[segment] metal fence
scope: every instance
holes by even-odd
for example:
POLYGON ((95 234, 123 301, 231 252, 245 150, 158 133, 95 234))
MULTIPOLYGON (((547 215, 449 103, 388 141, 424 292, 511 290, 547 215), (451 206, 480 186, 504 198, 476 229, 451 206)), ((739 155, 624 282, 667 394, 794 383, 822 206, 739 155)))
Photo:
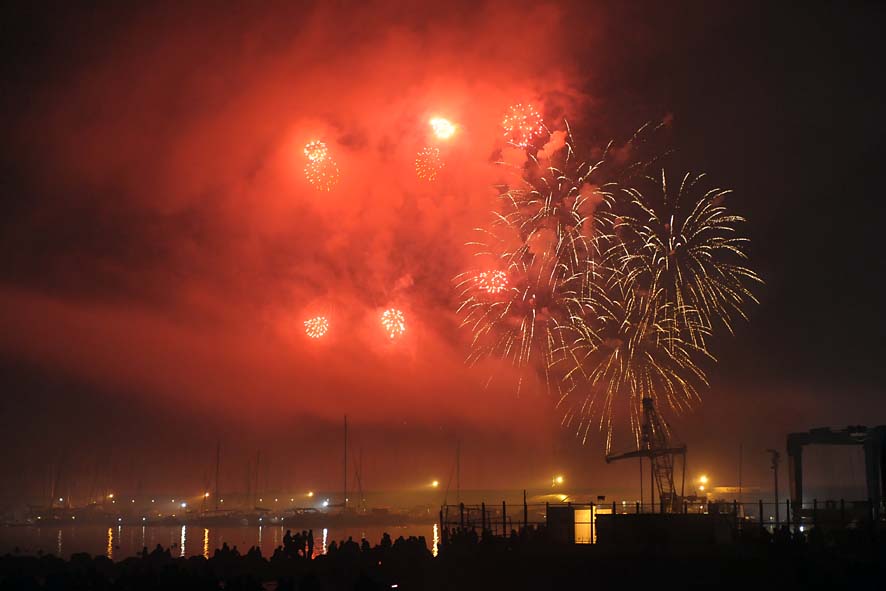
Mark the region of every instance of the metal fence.
MULTIPOLYGON (((721 515, 736 532, 751 530, 758 532, 763 528, 771 533, 785 527, 792 532, 802 532, 815 527, 834 529, 860 528, 877 524, 886 513, 886 507, 876 505, 870 501, 814 500, 801 504, 786 500, 777 503, 760 501, 747 502, 698 499, 685 499, 670 513, 721 515)), ((589 503, 522 503, 507 505, 504 501, 498 504, 443 505, 438 516, 441 529, 455 530, 459 529, 476 530, 480 535, 505 536, 522 529, 536 529, 548 526, 552 508, 570 508, 574 510, 590 509, 593 515, 625 516, 629 515, 662 513, 662 505, 625 501, 589 503)))

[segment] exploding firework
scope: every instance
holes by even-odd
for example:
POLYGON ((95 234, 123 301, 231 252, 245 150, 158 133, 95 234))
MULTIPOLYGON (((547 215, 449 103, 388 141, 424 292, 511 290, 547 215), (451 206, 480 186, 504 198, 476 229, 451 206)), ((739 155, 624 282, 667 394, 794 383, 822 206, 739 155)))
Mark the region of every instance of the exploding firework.
POLYGON ((323 142, 319 140, 314 140, 306 144, 304 149, 304 153, 308 160, 304 170, 305 176, 308 182, 320 191, 330 192, 337 185, 340 176, 337 164, 329 154, 328 146, 323 142))
POLYGON ((615 251, 620 258, 618 265, 626 270, 626 280, 632 289, 649 293, 659 293, 670 307, 672 318, 671 328, 699 346, 703 346, 704 338, 719 322, 731 332, 735 316, 747 319, 743 309, 750 302, 758 302, 749 286, 762 284, 760 277, 745 265, 748 239, 740 234, 737 226, 745 221, 742 217, 731 214, 723 204, 730 191, 717 188, 703 189, 705 175, 686 174, 676 187, 668 184, 665 172, 661 171, 660 177, 646 179, 651 187, 646 191, 633 187, 622 189, 626 205, 614 228, 623 242, 615 251))
POLYGON ((384 311, 381 316, 381 323, 388 337, 393 340, 403 335, 406 330, 405 314, 400 310, 395 308, 391 308, 384 311))
POLYGON ((312 140, 304 147, 304 153, 308 160, 313 162, 317 161, 321 161, 327 158, 328 154, 328 148, 324 141, 316 140, 312 140))
POLYGON ((469 328, 473 335, 469 363, 487 357, 507 359, 518 368, 533 365, 544 371, 546 385, 555 387, 550 372, 554 365, 568 363, 568 329, 572 317, 581 312, 575 306, 589 306, 589 285, 601 254, 597 251, 603 232, 604 207, 611 196, 605 183, 591 183, 600 163, 578 161, 568 144, 560 163, 543 165, 531 157, 515 187, 505 187, 501 195, 501 211, 495 213, 494 221, 490 228, 481 230, 481 239, 471 243, 477 255, 490 256, 500 261, 507 270, 504 274, 511 287, 502 293, 505 297, 490 299, 487 291, 477 289, 476 275, 469 273, 455 277, 462 301, 458 309, 463 325, 469 328))
POLYGON ((415 163, 415 168, 417 176, 422 180, 431 181, 435 180, 438 174, 443 168, 446 165, 440 156, 440 149, 433 147, 424 147, 418 154, 415 163))
POLYGON ((317 316, 304 321, 305 332, 308 337, 314 339, 318 339, 326 335, 329 329, 329 322, 327 317, 323 316, 317 316))
POLYGON ((435 117, 430 119, 429 123, 435 136, 439 139, 444 140, 448 140, 454 135, 456 128, 454 124, 445 118, 435 117))
POLYGON ((545 129, 542 117, 532 105, 517 104, 510 106, 502 122, 505 140, 509 143, 520 148, 526 148, 538 137, 542 135, 545 129))
MULTIPOLYGON (((624 163, 625 154, 634 153, 631 144, 612 157, 608 149, 595 161, 585 162, 576 157, 570 133, 564 147, 544 159, 544 165, 531 155, 518 182, 503 188, 501 204, 490 227, 481 230, 483 238, 472 243, 477 255, 498 260, 506 269, 507 288, 491 299, 474 272, 456 277, 462 298, 458 311, 472 335, 469 363, 484 357, 500 358, 540 372, 549 391, 555 393, 565 423, 585 442, 593 425, 604 435, 607 452, 611 446, 616 417, 627 411, 635 438, 639 436, 641 400, 649 398, 678 413, 694 406, 708 382, 700 363, 714 361, 707 344, 719 324, 731 329, 734 316, 745 317, 744 306, 756 300, 750 288, 762 281, 744 263, 747 240, 738 231, 743 219, 728 212, 723 203, 727 191, 716 189, 700 191, 702 176, 685 175, 676 191, 669 187, 663 173, 660 182, 645 175, 655 157, 624 163), (642 182, 653 181, 653 189, 641 191, 642 182)), ((645 143, 644 126, 633 139, 645 143)))
POLYGON ((507 275, 504 271, 498 270, 480 272, 475 278, 476 288, 490 294, 498 294, 506 290, 508 286, 508 280, 507 275))

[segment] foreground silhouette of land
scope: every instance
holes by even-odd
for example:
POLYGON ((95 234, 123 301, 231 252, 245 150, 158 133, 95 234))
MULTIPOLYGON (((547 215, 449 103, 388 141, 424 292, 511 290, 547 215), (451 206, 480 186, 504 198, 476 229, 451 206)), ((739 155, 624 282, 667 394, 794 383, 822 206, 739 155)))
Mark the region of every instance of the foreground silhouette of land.
POLYGON ((508 538, 486 536, 470 529, 447 531, 435 558, 423 538, 392 539, 386 534, 377 546, 350 540, 329 546, 327 553, 310 560, 299 546, 278 547, 270 558, 264 558, 256 547, 241 554, 236 547, 217 549, 212 557, 174 558, 170 549, 144 550, 140 556, 114 562, 105 557, 74 554, 69 561, 52 556, 21 556, 8 554, 0 558, 0 590, 147 590, 151 589, 192 590, 257 590, 484 589, 512 589, 639 588, 648 585, 656 588, 783 589, 849 588, 863 584, 867 588, 883 588, 886 562, 886 544, 871 530, 843 531, 830 534, 792 534, 785 529, 773 536, 766 533, 721 545, 667 546, 553 545, 543 528, 512 533, 508 538))

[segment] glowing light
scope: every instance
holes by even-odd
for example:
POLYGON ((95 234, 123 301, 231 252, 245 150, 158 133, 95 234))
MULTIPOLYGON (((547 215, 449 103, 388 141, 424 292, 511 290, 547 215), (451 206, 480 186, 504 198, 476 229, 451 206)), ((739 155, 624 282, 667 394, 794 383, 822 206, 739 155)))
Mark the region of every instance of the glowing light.
POLYGON ((433 526, 433 537, 432 554, 435 558, 438 554, 439 538, 439 532, 437 523, 435 522, 433 526))
POLYGON ((557 475, 552 479, 553 484, 558 485, 562 485, 564 481, 564 477, 561 475, 557 475))
POLYGON ((485 271, 480 273, 474 278, 478 289, 491 294, 497 294, 503 292, 508 286, 508 278, 506 272, 499 270, 485 271))
POLYGON ((707 476, 706 475, 702 475, 701 477, 700 475, 699 482, 702 484, 707 484, 709 480, 707 476))
POLYGON ((703 492, 705 490, 705 486, 703 485, 699 485, 698 489, 703 492))
POLYGON ((328 154, 328 148, 324 141, 317 140, 312 140, 305 145, 304 152, 306 157, 312 162, 321 161, 327 158, 328 154))
POLYGON ((522 148, 528 147, 534 139, 540 136, 544 131, 544 124, 541 115, 529 104, 516 104, 509 107, 503 119, 502 124, 505 139, 512 145, 522 148))
POLYGON ((323 501, 322 504, 323 507, 328 507, 329 505, 329 500, 327 499, 323 501))
POLYGON ((304 321, 305 331, 307 336, 314 339, 318 339, 326 335, 329 329, 329 322, 327 317, 323 316, 317 316, 304 321))
POLYGON ((415 164, 416 175, 421 179, 429 182, 435 180, 439 172, 445 167, 445 163, 440 156, 440 149, 433 147, 426 147, 417 153, 415 164))
POLYGON ((186 508, 187 507, 187 503, 185 502, 183 502, 179 505, 183 508, 186 508))
POLYGON ((435 136, 439 139, 446 140, 452 137, 456 130, 455 125, 447 119, 438 117, 433 117, 429 122, 435 136))
POLYGON ((434 488, 438 488, 439 486, 439 481, 437 480, 433 480, 431 484, 432 487, 434 488))
POLYGON ((114 498, 114 494, 112 493, 111 492, 108 496, 108 498, 112 499, 114 498))
POLYGON ((307 494, 308 497, 312 497, 314 496, 314 492, 313 491, 309 491, 307 494))
POLYGON ((383 312, 381 318, 381 322, 387 334, 390 339, 395 339, 403 335, 406 330, 406 326, 405 317, 402 311, 391 307, 383 312))
POLYGON ((328 192, 332 191, 338 183, 340 176, 339 170, 335 161, 328 157, 319 161, 309 161, 306 165, 304 170, 307 181, 316 188, 321 191, 328 192))
POLYGON ((204 527, 203 548, 203 554, 204 558, 209 559, 209 529, 204 527))
POLYGON ((209 491, 204 493, 204 498, 208 498, 210 495, 209 491))
POLYGON ((307 181, 312 185, 319 190, 329 192, 337 185, 340 176, 338 167, 334 159, 329 154, 328 146, 323 142, 319 140, 314 140, 305 145, 304 152, 308 160, 304 170, 307 181))

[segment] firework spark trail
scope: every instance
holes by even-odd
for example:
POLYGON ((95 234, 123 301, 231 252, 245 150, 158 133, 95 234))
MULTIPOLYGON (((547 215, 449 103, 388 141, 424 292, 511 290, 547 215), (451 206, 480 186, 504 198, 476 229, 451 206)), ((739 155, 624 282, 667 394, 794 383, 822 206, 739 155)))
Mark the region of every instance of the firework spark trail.
POLYGON ((634 186, 623 190, 627 213, 620 218, 617 229, 626 243, 620 254, 620 265, 627 270, 625 280, 633 289, 661 293, 671 307, 673 332, 683 332, 695 345, 704 346, 704 338, 719 322, 732 333, 735 316, 747 319, 743 309, 748 303, 757 301, 749 286, 762 284, 760 277, 745 265, 748 239, 738 234, 737 226, 745 221, 742 217, 730 214, 722 202, 731 191, 715 188, 703 190, 704 175, 685 174, 675 192, 668 184, 665 172, 661 171, 660 179, 646 178, 652 189, 644 192, 634 186))
POLYGON ((406 322, 404 313, 400 310, 395 308, 389 308, 382 313, 381 318, 381 323, 388 337, 393 340, 403 335, 406 330, 406 322))
POLYGON ((612 445, 617 408, 628 408, 634 438, 639 436, 641 400, 646 396, 679 413, 692 407, 709 384, 701 363, 714 361, 707 342, 719 324, 731 331, 735 315, 745 318, 744 306, 757 301, 749 286, 763 283, 745 264, 747 239, 737 232, 743 218, 730 214, 722 202, 728 191, 715 189, 699 192, 703 176, 685 175, 676 193, 670 192, 664 173, 650 192, 637 188, 652 180, 646 173, 661 157, 638 155, 659 127, 645 126, 611 159, 610 145, 592 164, 576 158, 571 132, 561 154, 546 154, 543 166, 531 153, 515 187, 503 187, 500 210, 480 240, 470 243, 477 256, 493 259, 507 271, 508 287, 492 293, 484 289, 475 271, 456 277, 461 299, 458 311, 472 336, 469 363, 487 357, 506 359, 518 367, 534 367, 540 372, 548 390, 555 393, 565 423, 586 443, 594 426, 604 435, 607 453, 612 445), (635 160, 617 162, 632 153, 635 160))
POLYGON ((577 161, 571 144, 567 144, 555 167, 552 163, 542 164, 532 157, 516 187, 504 187, 501 194, 502 211, 496 214, 491 228, 482 231, 482 238, 472 244, 476 255, 494 257, 507 271, 510 286, 493 299, 477 280, 475 273, 466 273, 455 278, 462 301, 457 311, 462 315, 462 324, 473 333, 469 363, 489 356, 509 359, 516 367, 524 367, 537 361, 546 373, 546 385, 552 386, 550 371, 556 364, 564 362, 565 334, 571 323, 570 317, 580 311, 573 306, 587 306, 588 283, 593 276, 585 273, 599 256, 594 252, 601 216, 593 215, 610 197, 606 184, 590 184, 598 164, 577 161))
POLYGON ((435 147, 424 147, 417 155, 415 163, 416 174, 420 179, 428 181, 434 181, 439 173, 444 168, 445 164, 440 155, 440 150, 435 147))
POLYGON ((496 270, 491 271, 485 271, 478 273, 475 279, 477 289, 490 294, 498 294, 506 290, 508 286, 508 280, 507 275, 504 271, 496 270))
POLYGON ((509 144, 521 148, 528 148, 537 137, 542 135, 545 129, 543 119, 531 104, 515 104, 508 108, 501 125, 504 131, 504 137, 509 144))
POLYGON ((328 146, 323 142, 319 140, 312 140, 304 147, 304 153, 308 160, 305 166, 304 171, 306 179, 311 185, 321 191, 329 192, 333 190, 338 183, 340 175, 337 163, 329 154, 328 146))
POLYGON ((327 317, 323 316, 317 316, 304 321, 305 332, 308 337, 314 339, 318 339, 326 335, 329 329, 329 321, 327 317))

